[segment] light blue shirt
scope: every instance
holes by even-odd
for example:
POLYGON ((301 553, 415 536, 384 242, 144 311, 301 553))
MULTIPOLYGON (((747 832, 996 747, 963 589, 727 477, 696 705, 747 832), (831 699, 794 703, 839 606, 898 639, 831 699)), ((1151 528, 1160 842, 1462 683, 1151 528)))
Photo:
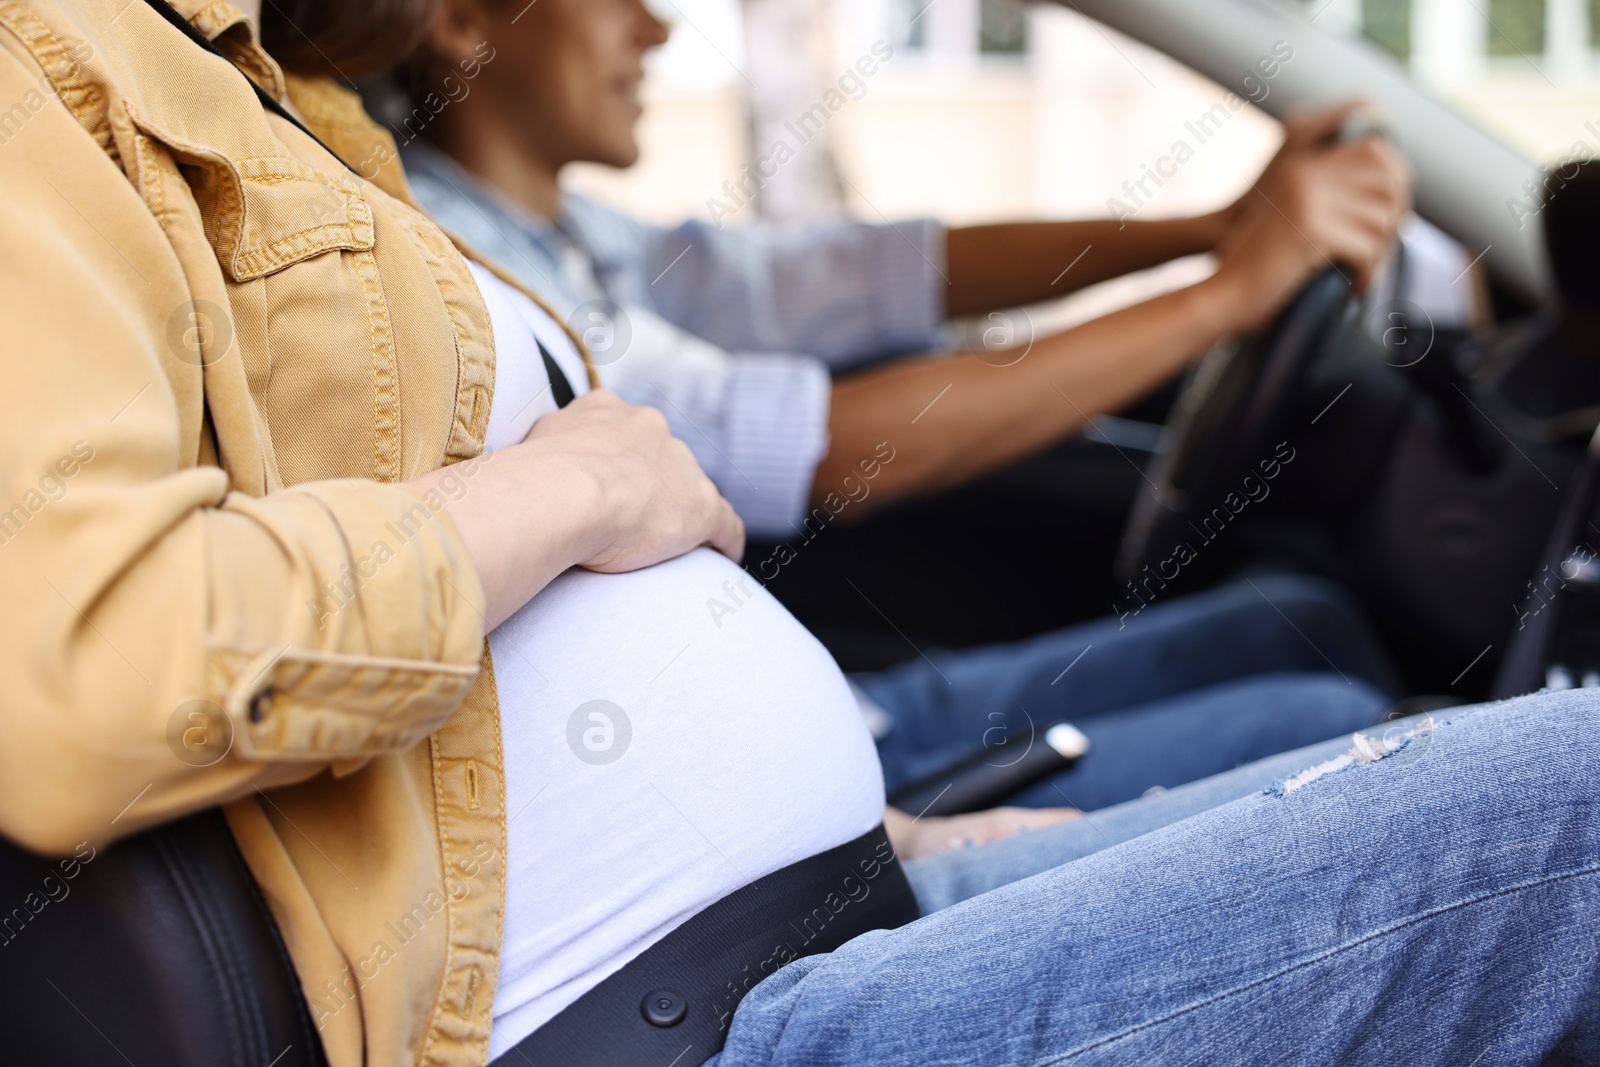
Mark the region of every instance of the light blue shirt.
POLYGON ((827 451, 831 371, 938 346, 942 337, 944 230, 932 219, 880 226, 842 221, 780 231, 762 226, 723 229, 697 220, 666 228, 648 224, 573 193, 565 196, 563 217, 553 222, 528 213, 436 150, 416 141, 402 155, 416 198, 440 224, 541 295, 586 340, 604 385, 631 402, 656 406, 755 534, 780 538, 795 532, 807 511, 815 469, 827 451))

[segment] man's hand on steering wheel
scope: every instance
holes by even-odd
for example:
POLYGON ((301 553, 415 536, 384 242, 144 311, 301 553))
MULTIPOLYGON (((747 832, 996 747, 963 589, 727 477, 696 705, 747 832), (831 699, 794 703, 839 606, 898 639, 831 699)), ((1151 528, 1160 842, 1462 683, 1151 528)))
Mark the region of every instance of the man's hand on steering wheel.
POLYGON ((1285 142, 1259 179, 1232 208, 1236 220, 1218 247, 1219 279, 1232 281, 1243 314, 1235 329, 1250 333, 1267 325, 1278 310, 1317 270, 1336 263, 1358 292, 1364 289, 1392 246, 1401 223, 1411 208, 1412 172, 1403 157, 1375 131, 1339 141, 1340 127, 1364 105, 1352 103, 1291 116, 1287 121, 1285 142))

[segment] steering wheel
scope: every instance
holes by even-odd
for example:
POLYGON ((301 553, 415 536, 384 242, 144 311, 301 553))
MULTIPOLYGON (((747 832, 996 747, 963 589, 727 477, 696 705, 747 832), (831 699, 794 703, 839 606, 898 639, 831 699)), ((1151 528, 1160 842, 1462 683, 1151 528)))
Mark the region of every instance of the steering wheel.
POLYGON ((1148 567, 1158 571, 1179 544, 1193 540, 1197 522, 1210 515, 1258 462, 1271 459, 1275 437, 1282 429, 1309 366, 1316 360, 1346 309, 1352 291, 1348 278, 1336 267, 1328 267, 1307 282, 1264 333, 1254 337, 1220 342, 1202 359, 1185 384, 1166 426, 1163 450, 1148 473, 1148 484, 1136 499, 1123 536, 1116 567, 1119 580, 1132 581, 1148 567))

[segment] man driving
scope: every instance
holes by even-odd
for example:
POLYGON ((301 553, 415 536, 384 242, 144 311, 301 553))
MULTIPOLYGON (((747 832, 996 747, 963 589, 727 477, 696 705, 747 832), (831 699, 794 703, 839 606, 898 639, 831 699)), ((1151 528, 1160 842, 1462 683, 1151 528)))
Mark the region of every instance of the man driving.
MULTIPOLYGON (((31 0, 0 5, 0 99, 37 100, 27 128, 0 152, 7 391, 0 395, 0 489, 22 526, 4 547, 0 655, 10 687, 0 711, 0 835, 38 852, 64 856, 218 805, 277 925, 316 1024, 295 1037, 333 1064, 646 1063, 743 1067, 813 1064, 1252 1062, 1320 1047, 1350 1062, 1421 1064, 1594 1062, 1599 828, 1592 691, 1538 696, 1308 750, 976 848, 949 841, 913 871, 919 826, 883 826, 883 778, 848 686, 819 643, 757 588, 721 628, 699 609, 710 590, 743 589, 741 522, 657 413, 595 388, 582 350, 534 298, 452 244, 410 201, 398 168, 365 180, 343 164, 384 140, 348 91, 260 48, 250 4, 31 0), (189 747, 190 715, 225 726, 213 751, 189 747)), ((294 30, 321 59, 378 64, 427 3, 316 4, 294 30)), ((1164 664, 1136 656, 1118 672, 1130 689, 1165 681, 1164 664)), ((1177 621, 1259 645, 1216 612, 1177 621)), ((1101 750, 1143 760, 1138 731, 1101 750)))
POLYGON ((892 433, 895 456, 852 515, 911 493, 943 489, 1059 441, 1167 379, 1223 335, 1260 328, 1315 271, 1337 261, 1362 285, 1385 256, 1410 203, 1407 165, 1380 136, 1331 143, 1352 106, 1323 109, 1289 122, 1284 146, 1254 185, 1234 204, 1198 218, 1030 222, 947 229, 929 218, 882 225, 835 221, 781 231, 689 223, 654 227, 561 187, 562 171, 581 161, 628 168, 637 160, 644 56, 667 40, 668 28, 639 0, 544 0, 530 7, 479 0, 442 0, 413 67, 413 81, 449 104, 403 124, 405 166, 417 198, 437 220, 547 299, 593 342, 603 384, 631 402, 658 407, 756 536, 787 536, 892 433), (943 358, 881 360, 888 355, 939 352, 944 321, 1036 302, 1182 256, 1215 252, 1219 270, 1209 279, 1007 352, 939 353, 943 358), (832 372, 873 364, 834 382, 832 372))

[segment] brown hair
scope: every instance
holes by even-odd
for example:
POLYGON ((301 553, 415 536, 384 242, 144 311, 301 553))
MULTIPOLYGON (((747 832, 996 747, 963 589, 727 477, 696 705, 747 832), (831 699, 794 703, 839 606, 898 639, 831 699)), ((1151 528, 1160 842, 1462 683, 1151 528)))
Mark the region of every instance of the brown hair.
POLYGON ((328 76, 349 82, 394 70, 417 51, 430 25, 436 9, 436 0, 263 0, 261 19, 262 46, 287 70, 296 74, 328 76))

